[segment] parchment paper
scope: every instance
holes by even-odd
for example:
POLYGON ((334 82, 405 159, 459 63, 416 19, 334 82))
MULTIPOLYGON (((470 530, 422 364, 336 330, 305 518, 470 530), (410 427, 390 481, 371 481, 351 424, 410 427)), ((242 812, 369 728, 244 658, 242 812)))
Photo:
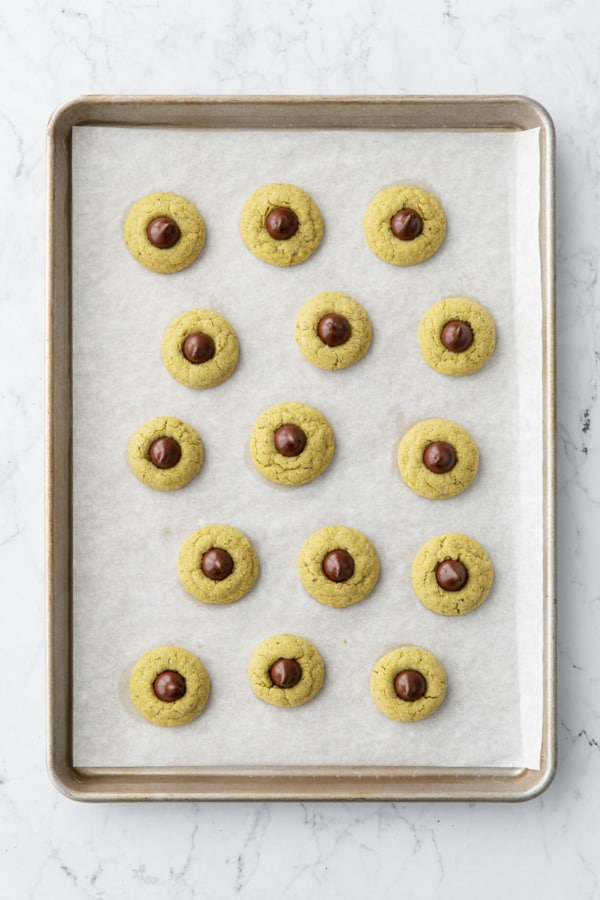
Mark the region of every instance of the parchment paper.
POLYGON ((542 407, 538 133, 409 133, 385 131, 201 131, 79 127, 73 137, 74 661, 74 763, 78 765, 356 765, 539 766, 542 716, 542 407), (253 421, 267 406, 286 399, 310 403, 329 417, 338 445, 330 470, 311 484, 297 489, 274 486, 255 471, 246 448, 253 421), (238 227, 241 206, 258 185, 283 180, 306 188, 322 210, 327 229, 319 252, 299 267, 279 269, 260 262, 245 248, 238 227), (444 246, 429 262, 410 268, 393 267, 375 258, 364 241, 361 222, 369 200, 384 185, 415 182, 440 197, 450 223, 444 246), (432 614, 415 599, 410 580, 411 560, 425 540, 448 531, 464 531, 485 545, 495 565, 496 583, 484 606, 462 619, 432 614), (343 611, 322 607, 303 591, 295 564, 303 541, 318 528, 336 523, 358 528, 375 543, 383 567, 379 585, 367 600, 343 611), (412 493, 400 478, 395 461, 398 442, 409 426, 431 415, 451 418, 470 430, 482 454, 479 474, 470 489, 453 500, 428 501, 412 493), (175 276, 150 273, 130 256, 121 238, 124 219, 132 201, 158 189, 179 192, 197 204, 207 224, 207 244, 196 264, 175 276), (128 699, 127 681, 134 662, 150 648, 173 642, 199 654, 212 677, 212 696, 202 717, 186 727, 165 730, 146 723, 128 699), (257 548, 262 574, 250 595, 229 607, 209 607, 190 598, 179 584, 176 565, 179 548, 190 531, 216 521, 242 528, 257 548), (195 306, 216 309, 235 325, 242 350, 235 376, 215 389, 198 393, 175 382, 161 363, 160 344, 165 327, 180 313, 195 306), (420 318, 433 301, 462 294, 482 302, 496 319, 497 351, 483 371, 463 379, 442 376, 423 362, 416 339, 420 318), (374 340, 366 359, 336 374, 318 370, 304 359, 294 343, 294 317, 305 300, 326 289, 347 292, 364 304, 373 322, 374 340), (371 667, 383 653, 406 642, 426 646, 443 661, 450 682, 445 703, 433 717, 411 726, 387 720, 375 707, 368 692, 371 667), (247 660, 256 643, 279 631, 301 634, 316 643, 326 662, 326 684, 316 700, 296 710, 274 709, 254 697, 247 679, 247 660), (198 428, 207 456, 200 475, 183 490, 163 495, 142 485, 129 470, 125 453, 130 434, 148 418, 175 414, 198 428))

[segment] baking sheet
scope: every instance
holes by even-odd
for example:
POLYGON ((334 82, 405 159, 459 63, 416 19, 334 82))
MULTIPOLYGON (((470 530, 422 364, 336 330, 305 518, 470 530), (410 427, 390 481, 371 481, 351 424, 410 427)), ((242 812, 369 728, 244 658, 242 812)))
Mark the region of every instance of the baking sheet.
POLYGON ((539 132, 509 133, 192 131, 84 127, 73 131, 73 482, 74 764, 79 766, 144 765, 384 765, 539 766, 542 718, 542 457, 541 296, 538 233, 539 201, 539 132), (326 414, 336 431, 337 453, 327 474, 300 489, 278 487, 261 478, 248 458, 247 441, 254 420, 265 407, 286 398, 308 402, 326 414), (304 265, 283 270, 260 263, 243 245, 237 227, 242 204, 258 185, 279 179, 308 189, 323 212, 327 232, 318 253, 304 265), (370 199, 383 185, 401 182, 417 183, 439 195, 448 214, 449 232, 441 251, 427 263, 407 270, 388 266, 370 253, 362 236, 361 218, 370 199), (496 566, 496 583, 486 604, 464 619, 439 618, 420 605, 410 586, 410 564, 422 542, 447 531, 463 531, 482 541, 496 566), (313 531, 333 522, 357 527, 374 540, 383 570, 377 590, 363 603, 342 611, 322 607, 305 594, 295 570, 299 547, 313 531), (158 729, 143 721, 127 698, 127 679, 134 661, 150 647, 165 643, 182 644, 201 656, 212 678, 212 698, 203 716, 183 729, 158 729), (455 419, 472 433, 481 449, 481 469, 471 489, 451 501, 431 502, 412 494, 396 472, 395 455, 399 438, 415 421, 437 415, 455 419), (147 271, 132 259, 122 243, 122 224, 130 203, 148 192, 167 189, 182 193, 197 204, 207 222, 208 242, 196 264, 168 278, 147 271), (249 596, 230 607, 212 608, 188 598, 176 576, 179 545, 193 529, 212 522, 235 524, 251 537, 261 561, 261 577, 249 596), (448 379, 427 367, 415 341, 419 319, 432 302, 455 293, 472 296, 492 311, 498 330, 498 350, 482 372, 464 379, 448 379), (216 309, 233 323, 241 343, 240 363, 233 378, 209 392, 192 392, 172 380, 160 362, 161 333, 178 314, 197 305, 216 309), (374 325, 374 341, 368 356, 354 368, 331 374, 315 369, 298 353, 293 336, 294 315, 305 300, 323 290, 345 290, 365 305, 374 325), (425 645, 443 660, 450 680, 446 701, 434 717, 409 727, 389 721, 371 704, 368 673, 380 655, 402 642, 425 645), (285 630, 313 639, 327 662, 327 682, 315 701, 293 711, 271 708, 254 697, 246 678, 247 658, 260 639, 285 630), (126 463, 126 445, 131 432, 149 417, 176 414, 197 428, 205 443, 206 461, 198 478, 182 491, 160 495, 135 480, 126 463))

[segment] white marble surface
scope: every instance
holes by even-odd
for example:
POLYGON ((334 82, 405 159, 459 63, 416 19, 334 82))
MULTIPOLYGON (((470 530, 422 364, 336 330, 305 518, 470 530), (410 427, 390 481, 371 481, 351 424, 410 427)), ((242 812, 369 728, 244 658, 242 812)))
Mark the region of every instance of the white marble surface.
POLYGON ((600 719, 600 614, 595 521, 600 501, 599 455, 600 308, 597 272, 600 246, 599 157, 600 10, 595 0, 489 0, 434 0, 421 4, 402 0, 264 0, 260 3, 225 0, 212 4, 139 0, 121 4, 108 0, 29 0, 21 4, 0 0, 0 190, 8 231, 0 245, 2 452, 0 458, 0 639, 3 661, 0 742, 0 894, 1 900, 91 898, 178 900, 233 897, 353 898, 392 894, 421 898, 599 897, 597 852, 599 841, 600 719), (526 93, 546 104, 557 125, 558 231, 559 770, 555 782, 543 796, 524 805, 353 804, 77 805, 59 796, 48 780, 44 766, 43 639, 43 522, 44 126, 53 107, 77 94, 95 93, 526 93))

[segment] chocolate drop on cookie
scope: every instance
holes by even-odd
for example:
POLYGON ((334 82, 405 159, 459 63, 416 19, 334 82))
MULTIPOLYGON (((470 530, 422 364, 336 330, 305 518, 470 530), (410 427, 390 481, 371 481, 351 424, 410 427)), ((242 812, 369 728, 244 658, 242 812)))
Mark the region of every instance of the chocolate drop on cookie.
POLYGON ((423 454, 423 462, 427 469, 436 474, 443 474, 449 472, 455 465, 457 460, 455 448, 450 444, 444 441, 435 441, 428 445, 423 454))
POLYGON ((401 700, 412 702, 417 700, 424 696, 427 687, 426 680, 420 672, 410 669, 406 669, 397 674, 394 680, 394 688, 397 695, 401 700))
POLYGON ((414 239, 422 233, 423 225, 423 221, 421 217, 415 210, 408 208, 403 208, 396 212, 390 221, 390 228, 395 237, 404 241, 409 241, 414 239))
POLYGON ((317 331, 320 338, 326 345, 333 347, 342 345, 348 341, 351 331, 351 327, 348 319, 344 316, 333 312, 322 317, 318 324, 317 331))
POLYGON ((203 554, 201 562, 201 569, 205 576, 214 581, 222 581, 230 575, 234 567, 233 559, 226 550, 219 548, 212 548, 203 554))
POLYGON ((179 241, 181 234, 179 226, 175 220, 166 216, 160 216, 150 221, 146 230, 147 236, 151 244, 159 249, 168 249, 172 247, 179 241))
POLYGON ((449 559, 441 562, 436 568, 436 579, 439 586, 446 591, 457 591, 462 589, 468 581, 468 571, 461 561, 457 560, 449 559))
POLYGON ((265 226, 267 231, 271 237, 277 240, 287 240, 294 236, 298 230, 299 224, 298 218, 296 214, 292 209, 285 207, 277 207, 268 214, 265 221, 265 226))
POLYGON ((443 328, 441 334, 441 342, 447 349, 453 352, 463 352, 471 346, 474 336, 471 326, 466 321, 460 320, 453 320, 446 323, 443 328))
POLYGON ((186 682, 182 675, 176 671, 170 670, 165 670, 156 677, 153 683, 153 690, 156 697, 160 700, 166 702, 174 702, 182 698, 186 692, 186 682))
POLYGON ((202 332, 196 332, 188 336, 185 340, 182 346, 182 352, 185 358, 192 364, 201 364, 213 358, 215 354, 215 347, 213 339, 208 335, 202 332))
POLYGON ((329 552, 324 558, 322 566, 325 576, 330 580, 337 583, 345 582, 351 578, 354 572, 355 564, 352 556, 346 551, 342 549, 336 549, 329 552))
POLYGON ((179 461, 181 457, 181 448, 178 442, 172 438, 164 436, 157 439, 151 444, 149 451, 149 456, 152 463, 159 469, 166 469, 173 468, 179 461))
POLYGON ((299 664, 295 659, 280 658, 273 663, 270 669, 270 678, 274 685, 280 688, 290 688, 296 685, 300 680, 302 676, 302 670, 299 664))
POLYGON ((280 454, 286 457, 292 457, 299 456, 303 451, 306 445, 306 434, 300 427, 294 424, 284 424, 277 429, 274 434, 274 443, 275 447, 280 454))

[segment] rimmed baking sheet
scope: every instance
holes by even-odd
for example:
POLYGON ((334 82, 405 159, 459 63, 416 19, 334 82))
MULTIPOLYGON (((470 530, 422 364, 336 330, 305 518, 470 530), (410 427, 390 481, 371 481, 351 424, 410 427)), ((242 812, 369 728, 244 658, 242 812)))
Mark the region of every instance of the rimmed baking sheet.
POLYGON ((314 777, 352 765, 365 777, 383 767, 397 772, 397 796, 402 796, 403 771, 443 767, 468 780, 468 771, 537 773, 537 784, 547 776, 544 648, 548 651, 544 599, 547 482, 544 390, 551 388, 544 363, 547 306, 538 222, 547 215, 540 155, 542 119, 530 130, 426 132, 385 129, 254 130, 204 129, 78 127, 72 140, 73 528, 73 650, 72 766, 88 774, 125 766, 140 772, 153 765, 244 773, 266 765, 255 784, 256 796, 270 795, 272 773, 308 766, 314 777), (287 398, 307 401, 327 414, 339 438, 335 461, 327 475, 297 491, 274 488, 256 473, 244 450, 253 420, 267 405, 287 398), (326 238, 314 259, 290 271, 267 267, 249 254, 237 232, 238 209, 255 186, 275 179, 303 185, 317 200, 327 224, 326 238), (406 270, 384 265, 367 250, 360 227, 365 204, 382 185, 410 180, 434 191, 446 206, 450 227, 445 246, 431 262, 406 270), (487 547, 498 572, 494 591, 481 610, 460 620, 433 616, 414 599, 409 572, 414 553, 427 538, 450 530, 470 533, 487 547), (141 652, 160 643, 180 643, 199 653, 214 679, 211 704, 199 721, 183 729, 158 730, 141 721, 127 700, 127 671, 141 652), (312 531, 334 521, 360 528, 374 540, 382 559, 382 578, 374 595, 352 609, 335 612, 306 597, 294 568, 299 547, 312 531), (147 272, 129 257, 121 239, 122 220, 132 199, 166 187, 195 200, 207 221, 209 240, 198 263, 169 279, 147 272), (395 448, 406 426, 432 415, 452 418, 469 428, 481 448, 482 468, 473 487, 455 500, 437 503, 413 496, 394 470, 395 448), (261 579, 248 598, 226 609, 199 607, 178 584, 175 565, 178 548, 189 531, 215 520, 237 525, 252 537, 262 563, 261 579), (485 370, 467 379, 446 379, 424 364, 415 341, 418 322, 431 302, 460 293, 482 301, 495 317, 499 333, 498 350, 485 370), (158 349, 163 330, 178 313, 194 306, 213 307, 235 324, 243 350, 234 378, 212 391, 193 393, 173 381, 162 366, 158 349), (449 698, 436 716, 409 730, 380 716, 368 697, 368 672, 379 655, 399 643, 419 643, 437 652, 449 671, 449 698), (374 324, 374 345, 364 361, 346 372, 324 373, 308 365, 293 343, 293 319, 301 303, 320 290, 344 290, 363 302, 374 324), (244 672, 251 649, 263 636, 289 630, 313 639, 325 656, 328 676, 322 695, 301 710, 281 712, 261 705, 249 690, 244 672), (173 495, 160 495, 137 483, 127 468, 124 450, 128 436, 145 419, 166 412, 196 425, 207 445, 207 463, 193 485, 173 495))

